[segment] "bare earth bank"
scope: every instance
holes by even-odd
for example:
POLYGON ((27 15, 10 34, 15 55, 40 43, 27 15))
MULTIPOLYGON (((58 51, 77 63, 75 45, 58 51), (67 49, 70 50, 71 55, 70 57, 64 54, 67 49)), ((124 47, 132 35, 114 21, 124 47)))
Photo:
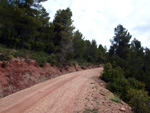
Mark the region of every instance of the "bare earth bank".
POLYGON ((8 96, 4 98, 0 99, 0 113, 80 113, 84 112, 105 113, 132 113, 131 108, 125 103, 121 101, 120 103, 113 102, 111 99, 115 97, 114 96, 111 92, 106 89, 105 88, 105 83, 101 80, 99 80, 99 77, 103 70, 103 68, 94 68, 96 69, 92 69, 75 72, 63 75, 46 81, 33 86, 8 96))

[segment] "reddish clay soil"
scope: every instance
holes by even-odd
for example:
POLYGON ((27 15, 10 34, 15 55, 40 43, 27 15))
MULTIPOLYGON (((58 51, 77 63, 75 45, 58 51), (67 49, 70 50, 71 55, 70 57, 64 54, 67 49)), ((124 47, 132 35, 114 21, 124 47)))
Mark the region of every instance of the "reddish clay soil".
POLYGON ((75 72, 57 77, 38 84, 26 89, 19 91, 18 92, 8 96, 1 99, 0 100, 0 113, 80 113, 84 112, 99 113, 132 113, 131 109, 127 104, 122 101, 119 102, 121 103, 117 103, 109 99, 115 98, 114 97, 114 96, 111 92, 106 89, 105 88, 105 83, 101 80, 99 78, 103 70, 103 68, 94 68, 96 69, 92 69, 75 72))
POLYGON ((2 61, 0 61, 0 98, 2 98, 6 96, 14 93, 23 89, 27 88, 36 84, 47 80, 61 75, 64 74, 81 70, 86 69, 94 68, 94 66, 81 66, 77 65, 67 66, 60 67, 52 66, 48 63, 43 67, 40 67, 36 62, 36 61, 29 59, 17 58, 15 58, 10 61, 9 61, 7 65, 4 66, 2 61))

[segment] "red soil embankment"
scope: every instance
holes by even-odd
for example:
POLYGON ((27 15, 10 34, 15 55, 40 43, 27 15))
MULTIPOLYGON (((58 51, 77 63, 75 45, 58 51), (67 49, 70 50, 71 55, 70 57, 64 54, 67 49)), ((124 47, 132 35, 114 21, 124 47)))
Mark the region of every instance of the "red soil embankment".
POLYGON ((94 66, 83 67, 78 65, 73 66, 68 66, 60 68, 61 67, 52 66, 48 63, 43 67, 41 67, 37 64, 35 60, 23 59, 22 59, 15 58, 8 62, 9 63, 5 66, 4 67, 2 61, 0 61, 0 98, 4 97, 11 94, 23 89, 24 89, 40 82, 42 82, 51 78, 53 78, 60 75, 64 74, 81 70, 86 69, 94 68, 94 66))

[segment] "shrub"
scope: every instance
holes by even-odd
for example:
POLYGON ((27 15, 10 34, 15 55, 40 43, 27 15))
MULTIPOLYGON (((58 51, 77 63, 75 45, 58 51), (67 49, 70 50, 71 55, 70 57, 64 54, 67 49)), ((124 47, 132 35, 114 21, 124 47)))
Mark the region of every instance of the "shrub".
POLYGON ((125 99, 126 99, 127 94, 129 89, 130 89, 130 84, 127 79, 126 79, 124 75, 124 71, 118 66, 115 66, 114 69, 110 63, 108 63, 104 65, 104 74, 102 78, 104 80, 107 82, 109 82, 107 88, 111 91, 118 95, 120 98, 125 99))
MULTIPOLYGON (((144 91, 145 87, 145 84, 139 81, 134 78, 130 78, 126 79, 124 75, 124 71, 118 66, 117 67, 116 63, 113 63, 113 67, 110 63, 108 63, 104 65, 104 74, 102 78, 107 82, 108 82, 107 88, 118 96, 126 102, 128 102, 133 109, 135 113, 150 113, 150 97, 148 96, 148 92, 146 92, 144 91)), ((113 101, 117 99, 111 99, 113 101)))
POLYGON ((124 71, 118 66, 115 68, 114 69, 110 63, 108 63, 104 65, 104 74, 102 78, 104 81, 108 82, 112 82, 116 79, 125 78, 124 75, 124 71))
POLYGON ((0 53, 3 53, 4 54, 8 52, 8 50, 5 46, 0 44, 0 53))
POLYGON ((9 55, 8 58, 8 60, 10 60, 14 58, 14 56, 13 55, 9 55))
POLYGON ((42 67, 44 67, 47 61, 48 60, 44 57, 41 57, 37 59, 37 63, 42 67))
POLYGON ((112 101, 118 103, 120 103, 121 100, 116 96, 114 96, 109 99, 112 101))
POLYGON ((59 65, 58 58, 54 55, 50 55, 52 56, 48 56, 47 61, 49 63, 53 66, 54 65, 58 66, 59 65))
POLYGON ((130 89, 130 84, 127 79, 123 78, 119 78, 121 79, 116 79, 115 81, 111 82, 109 82, 107 88, 111 91, 115 93, 117 95, 124 100, 128 100, 127 99, 128 90, 130 89))
POLYGON ((117 79, 125 78, 124 73, 124 71, 118 66, 112 70, 112 77, 111 82, 112 82, 117 79))
POLYGON ((0 60, 1 62, 4 58, 3 54, 1 54, 0 56, 0 60))
POLYGON ((21 50, 17 50, 17 51, 13 53, 14 57, 21 57, 26 58, 29 53, 29 51, 24 49, 19 49, 21 50))
POLYGON ((71 64, 74 66, 78 63, 71 61, 71 64))
POLYGON ((143 90, 138 90, 130 89, 128 92, 128 98, 130 98, 129 104, 132 108, 135 113, 150 113, 150 97, 148 97, 148 92, 147 92, 143 90))
POLYGON ((79 65, 85 65, 83 64, 88 63, 87 60, 79 58, 74 61, 74 62, 79 65))
POLYGON ((104 73, 102 79, 107 82, 110 82, 112 78, 112 65, 109 63, 108 63, 104 65, 104 73))
POLYGON ((88 56, 87 59, 88 62, 93 62, 93 57, 92 56, 88 56))
POLYGON ((43 51, 45 48, 45 46, 42 42, 36 41, 32 44, 32 48, 37 51, 43 51))
POLYGON ((31 58, 36 60, 38 64, 42 67, 46 64, 48 56, 50 55, 44 52, 38 51, 40 52, 35 52, 33 51, 31 55, 31 58))
POLYGON ((51 64, 53 60, 52 56, 48 56, 47 61, 47 62, 51 64))
POLYGON ((132 89, 143 90, 145 89, 145 84, 139 81, 134 78, 128 78, 128 80, 130 84, 130 86, 132 89))
POLYGON ((67 61, 68 60, 74 59, 75 55, 75 53, 73 52, 69 52, 66 57, 67 61))

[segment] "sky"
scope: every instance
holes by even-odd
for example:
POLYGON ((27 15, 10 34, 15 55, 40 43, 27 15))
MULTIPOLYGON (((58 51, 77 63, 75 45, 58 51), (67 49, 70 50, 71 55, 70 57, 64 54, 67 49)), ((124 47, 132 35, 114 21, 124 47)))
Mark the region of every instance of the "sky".
POLYGON ((79 30, 87 40, 90 40, 95 39, 97 43, 97 45, 101 44, 109 49, 111 44, 110 39, 112 39, 114 35, 114 28, 115 28, 120 24, 124 26, 130 33, 132 36, 132 40, 135 38, 140 41, 141 41, 143 47, 147 47, 150 48, 150 12, 149 14, 150 8, 150 0, 48 0, 42 4, 46 9, 49 14, 50 18, 50 21, 53 21, 56 11, 60 9, 65 9, 69 7, 71 9, 73 16, 72 15, 72 20, 74 20, 73 25, 74 25, 76 29, 74 30, 79 30))

